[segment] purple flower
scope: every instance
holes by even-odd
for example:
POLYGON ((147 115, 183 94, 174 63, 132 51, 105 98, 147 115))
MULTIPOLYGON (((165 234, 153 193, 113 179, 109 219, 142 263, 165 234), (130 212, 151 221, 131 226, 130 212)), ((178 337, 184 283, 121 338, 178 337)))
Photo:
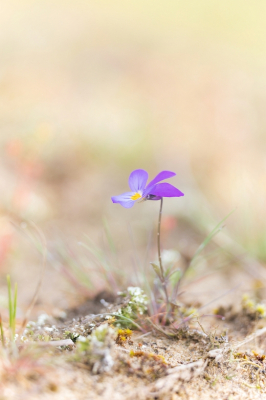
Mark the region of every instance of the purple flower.
POLYGON ((113 203, 117 203, 121 204, 124 208, 131 208, 136 201, 151 200, 159 200, 163 197, 179 197, 184 195, 180 190, 168 183, 158 183, 177 174, 173 173, 175 172, 165 171, 160 172, 147 186, 148 174, 146 171, 141 169, 137 169, 132 172, 129 177, 129 186, 131 191, 122 194, 111 198, 113 203))

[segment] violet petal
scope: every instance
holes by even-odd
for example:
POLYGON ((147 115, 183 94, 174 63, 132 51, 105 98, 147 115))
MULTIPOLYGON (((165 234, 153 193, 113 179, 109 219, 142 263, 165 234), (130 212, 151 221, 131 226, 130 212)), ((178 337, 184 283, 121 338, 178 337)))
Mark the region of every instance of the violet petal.
POLYGON ((162 171, 148 184, 146 189, 147 189, 153 186, 157 183, 161 181, 172 177, 176 175, 176 173, 169 171, 162 171))
POLYGON ((131 200, 129 201, 122 201, 118 203, 123 206, 125 208, 129 208, 133 207, 133 206, 135 202, 136 201, 131 200))
POLYGON ((135 192, 143 191, 146 185, 148 178, 148 174, 145 170, 141 169, 137 169, 132 172, 129 177, 129 186, 132 191, 135 192))
POLYGON ((180 190, 176 188, 172 185, 168 183, 160 183, 156 185, 149 191, 149 194, 156 196, 163 197, 177 197, 184 196, 184 195, 180 190))
POLYGON ((135 194, 132 192, 127 192, 120 195, 111 197, 113 203, 118 203, 122 205, 122 206, 126 208, 130 208, 134 205, 135 201, 131 199, 131 196, 135 194))

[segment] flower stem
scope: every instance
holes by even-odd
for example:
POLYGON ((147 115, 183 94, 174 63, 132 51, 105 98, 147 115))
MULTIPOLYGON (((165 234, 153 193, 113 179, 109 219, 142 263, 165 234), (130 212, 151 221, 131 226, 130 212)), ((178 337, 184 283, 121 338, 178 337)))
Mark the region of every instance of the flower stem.
POLYGON ((169 303, 169 299, 168 294, 166 282, 163 265, 162 266, 161 251, 161 245, 160 241, 161 235, 161 220, 163 204, 163 196, 160 201, 160 206, 158 223, 157 238, 158 256, 160 269, 161 275, 161 283, 162 283, 165 294, 167 304, 169 303))

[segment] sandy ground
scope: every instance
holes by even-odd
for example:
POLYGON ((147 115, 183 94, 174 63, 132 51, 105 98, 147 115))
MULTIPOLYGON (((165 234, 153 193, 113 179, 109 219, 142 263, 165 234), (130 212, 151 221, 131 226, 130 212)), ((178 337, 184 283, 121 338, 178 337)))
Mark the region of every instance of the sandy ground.
POLYGON ((178 330, 160 326, 154 329, 151 325, 147 332, 134 331, 126 339, 120 340, 117 328, 113 329, 110 320, 108 326, 109 332, 104 343, 104 350, 112 360, 110 368, 105 365, 102 357, 95 371, 95 356, 91 353, 85 357, 79 350, 79 343, 74 336, 70 339, 69 332, 83 336, 92 335, 95 330, 107 325, 104 313, 117 309, 117 305, 110 304, 104 309, 98 298, 69 311, 59 320, 47 315, 40 316, 24 335, 29 339, 20 342, 18 354, 6 358, 2 357, 1 374, 1 400, 46 399, 75 399, 79 400, 92 399, 116 400, 181 399, 266 399, 265 379, 264 340, 266 334, 265 325, 265 318, 255 319, 243 308, 237 311, 231 307, 220 311, 225 313, 225 320, 210 319, 202 325, 195 322, 178 330), (93 310, 103 314, 90 314, 88 310, 93 310), (170 333, 174 335, 170 338, 166 336, 170 333))

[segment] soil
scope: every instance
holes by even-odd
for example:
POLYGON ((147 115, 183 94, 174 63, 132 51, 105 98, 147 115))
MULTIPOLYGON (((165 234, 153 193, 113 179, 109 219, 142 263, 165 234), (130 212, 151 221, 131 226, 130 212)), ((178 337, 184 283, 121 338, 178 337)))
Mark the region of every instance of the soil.
POLYGON ((266 325, 264 318, 254 318, 244 307, 236 311, 232 306, 216 311, 225 314, 225 320, 210 319, 200 324, 195 321, 177 330, 164 326, 150 325, 146 332, 119 330, 112 328, 113 320, 106 320, 106 313, 117 309, 118 301, 105 291, 93 300, 89 300, 80 306, 56 318, 42 314, 35 323, 30 323, 25 341, 18 341, 18 354, 11 353, 2 361, 1 370, 2 377, 1 390, 1 399, 19 400, 30 399, 75 399, 79 400, 92 399, 136 400, 161 399, 167 400, 184 399, 266 399, 265 383, 264 336, 259 333, 266 325), (77 337, 91 335, 102 326, 107 326, 111 333, 103 344, 112 360, 111 369, 106 369, 102 356, 96 371, 91 356, 84 357, 83 353, 79 353, 77 337), (110 300, 103 305, 101 300, 104 296, 110 300), (249 338, 246 344, 240 341, 249 338))

